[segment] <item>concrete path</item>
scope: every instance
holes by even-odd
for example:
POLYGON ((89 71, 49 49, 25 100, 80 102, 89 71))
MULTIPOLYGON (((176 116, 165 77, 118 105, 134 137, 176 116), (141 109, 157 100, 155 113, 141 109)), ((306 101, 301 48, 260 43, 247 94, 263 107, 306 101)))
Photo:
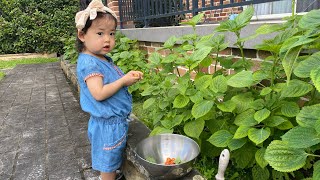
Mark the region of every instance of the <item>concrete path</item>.
POLYGON ((25 65, 20 65, 9 71, 6 77, 0 81, 0 180, 40 180, 47 179, 54 180, 97 179, 98 174, 91 169, 90 147, 87 137, 87 125, 88 115, 81 110, 78 102, 58 62, 56 63, 25 65))

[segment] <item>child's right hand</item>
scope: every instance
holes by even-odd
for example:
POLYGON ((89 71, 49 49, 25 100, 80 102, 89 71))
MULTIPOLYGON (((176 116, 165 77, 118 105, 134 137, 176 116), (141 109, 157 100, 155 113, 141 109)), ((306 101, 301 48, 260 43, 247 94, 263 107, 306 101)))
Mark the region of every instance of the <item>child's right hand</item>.
POLYGON ((123 81, 125 86, 129 86, 141 80, 142 78, 143 80, 143 73, 139 71, 131 71, 129 72, 124 76, 122 78, 123 81))

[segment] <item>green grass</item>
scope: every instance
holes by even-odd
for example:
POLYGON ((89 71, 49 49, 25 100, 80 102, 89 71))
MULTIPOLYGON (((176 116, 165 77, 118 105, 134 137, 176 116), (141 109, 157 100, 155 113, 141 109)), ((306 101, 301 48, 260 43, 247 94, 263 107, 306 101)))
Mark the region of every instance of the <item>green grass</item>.
POLYGON ((21 64, 35 64, 40 63, 57 62, 58 60, 58 58, 29 58, 31 59, 27 58, 29 59, 25 59, 9 60, 6 61, 0 60, 0 69, 7 69, 14 68, 16 65, 21 64))
POLYGON ((0 60, 0 80, 5 76, 5 74, 1 69, 11 69, 15 67, 16 65, 21 64, 35 64, 42 63, 57 62, 58 60, 58 58, 26 58, 28 59, 23 59, 9 60, 3 61, 5 60, 0 60))

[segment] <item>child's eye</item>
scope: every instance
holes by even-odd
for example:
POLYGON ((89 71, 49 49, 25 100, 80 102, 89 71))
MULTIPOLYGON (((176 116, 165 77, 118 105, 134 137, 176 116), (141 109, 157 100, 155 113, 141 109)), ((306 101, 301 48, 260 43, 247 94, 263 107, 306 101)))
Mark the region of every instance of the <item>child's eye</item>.
POLYGON ((110 34, 111 36, 115 36, 115 32, 111 32, 110 34))
POLYGON ((96 33, 99 35, 103 35, 103 33, 101 32, 96 33))

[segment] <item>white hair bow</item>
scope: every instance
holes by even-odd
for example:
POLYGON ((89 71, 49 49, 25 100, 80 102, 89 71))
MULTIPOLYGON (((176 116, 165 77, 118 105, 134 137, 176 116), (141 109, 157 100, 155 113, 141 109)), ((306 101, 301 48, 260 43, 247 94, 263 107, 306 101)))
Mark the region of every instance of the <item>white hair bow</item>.
POLYGON ((109 8, 105 6, 104 5, 101 1, 102 0, 93 0, 88 6, 85 10, 79 11, 76 15, 75 19, 76 27, 78 30, 82 30, 85 26, 86 22, 90 16, 90 20, 92 20, 96 18, 97 16, 97 12, 107 12, 109 13, 117 19, 117 15, 109 8))

